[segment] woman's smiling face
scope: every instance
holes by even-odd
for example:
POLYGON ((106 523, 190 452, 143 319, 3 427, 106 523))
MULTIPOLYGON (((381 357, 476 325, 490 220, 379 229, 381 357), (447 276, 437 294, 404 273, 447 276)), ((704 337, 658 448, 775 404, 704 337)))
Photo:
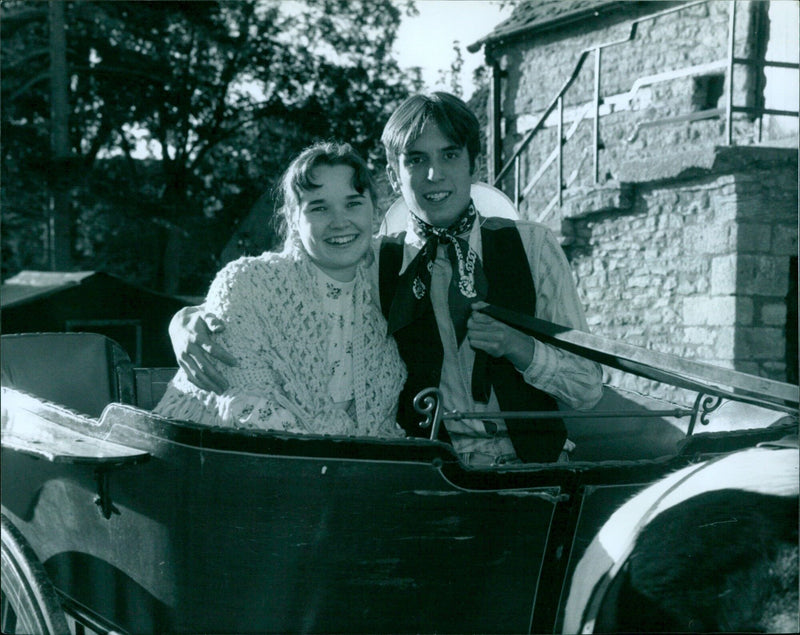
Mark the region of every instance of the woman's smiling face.
POLYGON ((436 122, 430 121, 423 128, 420 136, 399 155, 397 168, 388 167, 389 179, 395 189, 399 190, 410 210, 429 224, 439 227, 447 227, 457 220, 468 206, 471 198, 470 190, 475 174, 470 165, 470 158, 466 146, 459 146, 443 134, 436 122))
POLYGON ((355 169, 347 165, 320 165, 313 169, 313 181, 320 187, 299 191, 299 207, 296 218, 300 240, 315 265, 332 278, 344 282, 354 279, 357 265, 370 248, 374 213, 374 208, 368 192, 358 192, 354 186, 355 169))

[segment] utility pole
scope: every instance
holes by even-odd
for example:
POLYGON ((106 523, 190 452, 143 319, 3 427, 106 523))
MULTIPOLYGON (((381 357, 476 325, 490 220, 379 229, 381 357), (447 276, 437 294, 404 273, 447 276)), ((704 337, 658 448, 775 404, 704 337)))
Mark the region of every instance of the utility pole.
POLYGON ((65 13, 65 0, 49 0, 50 79, 51 93, 50 113, 51 117, 51 132, 50 208, 48 234, 49 265, 51 270, 70 270, 72 265, 71 250, 72 246, 71 233, 71 219, 69 193, 69 160, 71 154, 69 136, 69 91, 66 48, 65 13))

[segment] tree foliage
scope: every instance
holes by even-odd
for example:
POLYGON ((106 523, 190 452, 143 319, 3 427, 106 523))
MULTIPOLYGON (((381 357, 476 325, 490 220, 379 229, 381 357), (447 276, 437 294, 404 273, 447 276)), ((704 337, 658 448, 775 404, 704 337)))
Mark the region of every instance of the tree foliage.
POLYGON ((55 172, 68 174, 73 218, 72 251, 77 267, 110 271, 140 283, 171 291, 202 292, 219 264, 215 258, 236 225, 277 177, 293 155, 312 140, 332 138, 349 141, 375 164, 380 164, 379 135, 389 112, 412 91, 421 88, 419 76, 401 72, 391 53, 402 12, 414 12, 413 2, 399 4, 390 0, 311 0, 304 2, 265 0, 175 2, 79 1, 65 3, 70 107, 70 160, 55 165, 50 154, 49 52, 46 3, 11 1, 2 3, 2 132, 3 276, 22 268, 42 268, 48 213, 48 187, 55 172), (145 147, 150 158, 141 159, 145 147))

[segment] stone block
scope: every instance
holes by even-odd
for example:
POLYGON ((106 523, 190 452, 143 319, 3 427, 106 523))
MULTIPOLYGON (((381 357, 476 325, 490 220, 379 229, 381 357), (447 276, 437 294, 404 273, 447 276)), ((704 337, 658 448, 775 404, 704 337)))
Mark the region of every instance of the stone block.
POLYGON ((606 320, 604 316, 600 314, 596 314, 591 312, 591 310, 595 310, 598 308, 595 306, 589 305, 589 309, 586 314, 588 324, 592 332, 597 332, 598 327, 605 326, 606 320))
POLYGON ((627 287, 638 288, 653 288, 654 281, 651 276, 647 275, 633 275, 628 278, 627 283, 627 287))
MULTIPOLYGON (((720 356, 715 346, 710 345, 696 347, 693 359, 703 360, 710 359, 716 356, 720 356)), ((684 354, 683 356, 689 356, 684 354)))
POLYGON ((762 364, 762 368, 763 370, 762 375, 777 381, 787 381, 787 366, 784 362, 769 361, 762 364))
POLYGON ((798 253, 798 236, 797 225, 779 225, 772 228, 773 235, 772 238, 772 254, 779 256, 796 256, 798 253))
POLYGON ((669 231, 679 231, 685 224, 684 216, 673 213, 671 214, 660 214, 658 221, 658 225, 659 229, 669 231))
POLYGON ((771 241, 772 229, 769 224, 763 223, 744 223, 739 226, 737 233, 738 245, 739 253, 770 253, 771 241))
POLYGON ((668 323, 668 319, 666 313, 662 310, 656 310, 644 308, 642 312, 643 318, 645 323, 652 326, 668 323))
POLYGON ((707 327, 692 326, 683 328, 683 339, 688 344, 704 344, 714 339, 715 333, 718 329, 707 327))
POLYGON ((762 306, 760 310, 760 321, 763 326, 783 326, 786 324, 787 308, 785 304, 779 303, 770 303, 762 306))
POLYGON ((740 328, 736 335, 736 358, 746 360, 783 360, 785 356, 785 340, 783 329, 764 327, 740 328))
POLYGON ((614 182, 610 182, 600 187, 592 187, 572 188, 566 193, 561 211, 564 218, 577 218, 589 214, 613 210, 628 210, 633 206, 634 196, 633 188, 630 184, 614 182))
POLYGON ((754 324, 754 305, 752 297, 742 296, 737 296, 736 309, 737 313, 735 323, 738 326, 743 325, 745 326, 754 324))
POLYGON ((713 217, 715 222, 719 223, 727 221, 734 221, 738 218, 739 212, 739 207, 735 197, 730 197, 726 196, 717 198, 713 203, 713 217))
POLYGON ((767 200, 763 195, 739 195, 737 202, 737 210, 739 220, 751 223, 763 222, 764 218, 771 216, 774 209, 774 203, 767 200))
MULTIPOLYGON (((690 150, 686 148, 679 132, 672 130, 660 130, 648 129, 647 134, 648 138, 658 135, 676 137, 661 144, 655 144, 661 149, 658 154, 646 159, 639 158, 631 160, 623 160, 618 167, 617 172, 620 181, 635 183, 640 183, 680 177, 688 173, 711 169, 715 159, 715 151, 713 146, 699 147, 695 144, 690 150), (682 147, 682 152, 665 152, 663 147, 682 147)), ((663 104, 663 96, 659 96, 659 102, 663 104)))
POLYGON ((733 359, 735 354, 735 331, 734 327, 720 327, 713 329, 714 335, 713 339, 714 345, 714 356, 719 358, 728 359, 733 359))
POLYGON ((712 259, 711 270, 711 293, 714 295, 731 295, 736 293, 736 266, 737 258, 735 254, 728 254, 721 256, 717 256, 712 259))
POLYGON ((695 278, 682 277, 677 280, 677 285, 674 291, 680 296, 686 297, 688 301, 694 301, 694 295, 699 293, 700 289, 695 278))
POLYGON ((737 267, 737 279, 738 293, 784 298, 788 292, 789 276, 788 272, 789 264, 788 258, 780 258, 772 256, 763 256, 743 255, 738 258, 737 267))
POLYGON ((736 244, 736 228, 731 222, 720 225, 685 227, 682 233, 682 238, 687 254, 724 254, 734 252, 736 244))
POLYGON ((732 325, 736 323, 736 316, 737 304, 735 296, 716 296, 712 297, 704 297, 686 298, 683 304, 683 325, 688 326, 721 326, 732 325))

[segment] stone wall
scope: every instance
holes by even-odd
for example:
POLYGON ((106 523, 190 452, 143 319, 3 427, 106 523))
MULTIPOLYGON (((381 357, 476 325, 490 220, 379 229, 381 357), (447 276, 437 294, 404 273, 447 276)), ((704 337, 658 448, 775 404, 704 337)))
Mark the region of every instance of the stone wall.
MULTIPOLYGON (((592 156, 593 98, 594 61, 590 55, 565 99, 563 174, 563 205, 553 205, 557 191, 556 162, 542 168, 557 146, 556 123, 553 116, 521 157, 521 216, 547 223, 560 237, 574 269, 592 332, 620 341, 777 380, 797 382, 797 311, 798 189, 797 136, 781 147, 760 147, 770 143, 769 131, 759 140, 758 120, 745 113, 733 115, 733 146, 726 146, 724 112, 691 119, 701 111, 725 107, 729 13, 732 2, 716 0, 641 23, 633 41, 603 51, 601 81, 599 181, 595 183, 592 156), (535 186, 525 187, 539 170, 543 177, 535 186), (666 123, 664 118, 691 117, 666 123), (638 79, 642 88, 631 91, 638 79)), ((624 3, 619 11, 495 45, 486 54, 501 63, 506 72, 501 91, 504 161, 511 154, 571 73, 582 49, 627 36, 630 22, 681 3, 624 3)), ((734 56, 763 61, 776 8, 765 2, 738 0, 734 56)), ((734 66, 733 105, 754 106, 764 95, 765 75, 757 65, 734 66)), ((686 403, 686 392, 616 372, 608 382, 626 389, 686 403)), ((507 193, 514 193, 513 175, 501 184, 507 193)))
MULTIPOLYGON (((797 255, 797 154, 791 151, 751 148, 747 158, 732 150, 716 151, 712 166, 704 174, 670 173, 639 183, 573 193, 565 199, 563 232, 566 252, 572 263, 592 332, 632 344, 782 381, 787 381, 787 314, 791 258, 797 255)), ((630 376, 618 381, 626 388, 642 388, 642 382, 630 376)))

